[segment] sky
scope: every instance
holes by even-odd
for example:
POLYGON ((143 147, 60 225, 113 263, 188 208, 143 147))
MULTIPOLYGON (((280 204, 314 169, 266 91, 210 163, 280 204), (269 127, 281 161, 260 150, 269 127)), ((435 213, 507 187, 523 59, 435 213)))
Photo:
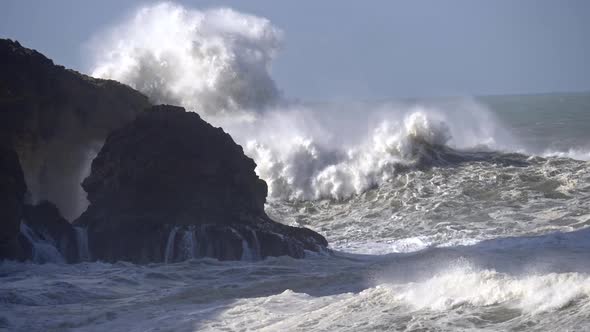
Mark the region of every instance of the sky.
MULTIPOLYGON (((267 18, 284 32, 285 40, 280 53, 273 64, 272 72, 277 84, 286 95, 304 100, 368 100, 409 97, 534 93, 590 90, 590 1, 584 0, 418 0, 406 1, 384 0, 362 1, 332 0, 317 1, 289 0, 228 0, 212 1, 186 0, 177 2, 188 8, 202 9, 225 7, 267 18)), ((86 73, 90 71, 88 42, 94 35, 121 21, 140 6, 151 1, 118 0, 84 1, 72 0, 0 0, 0 38, 18 39, 24 46, 36 49, 60 64, 86 73)))

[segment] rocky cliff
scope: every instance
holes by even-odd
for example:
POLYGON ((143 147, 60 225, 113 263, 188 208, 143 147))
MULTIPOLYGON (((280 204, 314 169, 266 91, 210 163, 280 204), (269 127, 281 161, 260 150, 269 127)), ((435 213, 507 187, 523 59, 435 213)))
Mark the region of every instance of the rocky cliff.
POLYGON ((17 154, 11 148, 0 146, 0 259, 19 260, 30 260, 38 262, 75 262, 79 261, 78 244, 75 231, 69 222, 62 217, 58 209, 52 203, 44 201, 36 205, 28 204, 26 196, 27 187, 17 154))
POLYGON ((24 177, 17 154, 11 148, 0 145, 0 259, 13 259, 22 260, 31 255, 25 251, 23 244, 23 239, 20 235, 20 223, 23 216, 24 202, 26 187, 24 177))
POLYGON ((126 260, 135 262, 172 261, 193 257, 209 256, 224 260, 263 258, 267 256, 289 255, 297 258, 304 257, 304 250, 321 251, 327 246, 326 240, 320 235, 308 229, 291 227, 273 221, 263 212, 267 191, 266 183, 257 177, 253 160, 244 155, 242 148, 226 133, 202 120, 198 115, 173 106, 155 106, 124 127, 113 132, 108 138, 92 165, 90 176, 82 182, 91 205, 75 223, 87 228, 90 251, 94 258, 107 261, 126 260))
POLYGON ((0 141, 14 148, 19 155, 27 183, 34 200, 48 199, 54 202, 68 218, 77 217, 85 207, 85 202, 79 202, 82 193, 79 184, 85 175, 90 161, 108 134, 113 130, 132 120, 139 112, 149 106, 148 98, 129 87, 115 81, 95 79, 57 65, 40 53, 22 46, 18 42, 0 38, 0 141))

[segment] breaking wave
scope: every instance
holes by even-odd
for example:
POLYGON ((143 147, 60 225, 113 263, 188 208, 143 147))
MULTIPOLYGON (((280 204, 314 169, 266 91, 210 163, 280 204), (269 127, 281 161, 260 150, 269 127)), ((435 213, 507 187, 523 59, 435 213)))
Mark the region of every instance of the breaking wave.
POLYGON ((149 96, 153 102, 177 104, 200 113, 218 113, 249 109, 258 109, 271 104, 279 98, 279 92, 270 74, 270 64, 280 44, 282 32, 265 19, 236 12, 230 9, 219 9, 203 11, 191 10, 172 3, 162 3, 139 9, 128 21, 112 29, 92 43, 96 57, 92 75, 96 77, 114 79, 126 83, 149 96))
POLYGON ((427 104, 421 103, 362 105, 304 105, 282 99, 269 71, 282 39, 282 32, 266 19, 226 9, 199 11, 168 3, 160 3, 142 8, 117 27, 94 38, 93 46, 95 62, 92 72, 94 76, 119 80, 147 94, 153 102, 178 104, 200 113, 209 121, 225 128, 256 162, 258 175, 268 183, 270 198, 301 200, 326 198, 343 199, 388 181, 403 168, 428 165, 431 161, 440 161, 443 147, 458 149, 511 149, 514 141, 485 107, 470 98, 427 104))

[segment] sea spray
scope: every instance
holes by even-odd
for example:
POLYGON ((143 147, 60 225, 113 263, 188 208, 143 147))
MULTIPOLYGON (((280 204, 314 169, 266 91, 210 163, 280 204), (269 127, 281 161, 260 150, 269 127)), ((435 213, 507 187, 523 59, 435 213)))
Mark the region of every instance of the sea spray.
POLYGON ((225 129, 256 162, 258 175, 268 183, 270 199, 309 200, 328 198, 345 199, 386 182, 396 175, 400 165, 411 165, 421 158, 423 144, 447 146, 460 149, 486 146, 495 149, 511 149, 517 144, 484 106, 471 99, 443 100, 436 103, 384 103, 373 105, 357 105, 351 104, 331 106, 294 103, 282 98, 269 70, 282 40, 282 32, 267 19, 226 9, 196 10, 168 2, 143 7, 113 29, 98 35, 92 41, 94 61, 92 75, 121 81, 148 95, 153 102, 179 104, 202 115, 208 121, 225 129))
POLYGON ((126 83, 146 94, 155 103, 167 103, 183 105, 189 109, 201 113, 235 112, 245 109, 258 109, 276 102, 280 94, 270 74, 270 64, 280 44, 282 33, 266 19, 237 12, 230 9, 217 9, 202 11, 188 9, 172 3, 160 3, 139 9, 129 20, 94 40, 95 60, 92 76, 113 79, 126 83))

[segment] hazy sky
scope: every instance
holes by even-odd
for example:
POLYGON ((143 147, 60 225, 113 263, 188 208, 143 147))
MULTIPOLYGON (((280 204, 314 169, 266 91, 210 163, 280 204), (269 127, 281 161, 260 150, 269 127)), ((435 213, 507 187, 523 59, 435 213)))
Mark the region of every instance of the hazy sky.
MULTIPOLYGON (((338 99, 370 99, 415 96, 469 95, 580 90, 590 90, 590 1, 586 0, 470 0, 346 1, 258 0, 210 1, 176 1, 187 7, 199 9, 223 6, 267 18, 286 33, 284 46, 273 67, 273 73, 278 85, 287 96, 315 100, 338 99)), ((48 1, 0 0, 0 37, 17 39, 26 46, 39 50, 60 64, 85 72, 89 70, 84 45, 95 33, 117 22, 146 1, 103 0, 99 1, 57 0, 48 1)))

